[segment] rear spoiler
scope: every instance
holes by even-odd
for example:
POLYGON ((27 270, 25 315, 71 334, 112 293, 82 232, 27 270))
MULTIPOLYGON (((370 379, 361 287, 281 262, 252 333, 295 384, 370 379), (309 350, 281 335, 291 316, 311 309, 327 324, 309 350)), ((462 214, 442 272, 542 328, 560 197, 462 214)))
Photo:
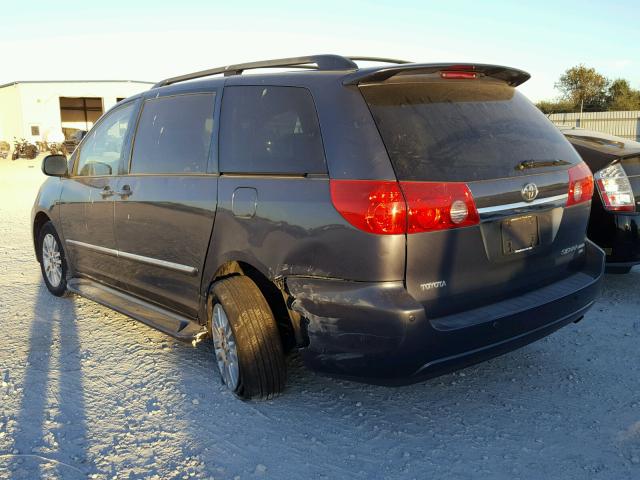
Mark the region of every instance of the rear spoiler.
POLYGON ((429 64, 409 63, 373 69, 362 69, 346 76, 342 83, 345 85, 357 85, 361 83, 381 82, 400 74, 429 74, 444 71, 474 72, 481 75, 501 80, 514 87, 523 83, 530 78, 530 74, 521 70, 504 66, 483 64, 445 63, 429 64))

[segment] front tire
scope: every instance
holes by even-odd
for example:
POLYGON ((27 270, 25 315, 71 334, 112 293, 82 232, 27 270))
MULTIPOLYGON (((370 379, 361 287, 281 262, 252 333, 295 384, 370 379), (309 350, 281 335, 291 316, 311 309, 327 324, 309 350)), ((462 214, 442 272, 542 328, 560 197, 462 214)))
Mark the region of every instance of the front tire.
POLYGON ((280 393, 284 388, 286 377, 286 366, 282 343, 274 316, 265 298, 252 280, 245 276, 234 276, 216 282, 211 289, 211 300, 209 304, 209 326, 213 341, 217 364, 224 382, 235 395, 242 399, 269 399, 280 393))
POLYGON ((48 222, 44 224, 39 233, 38 242, 41 270, 46 287, 54 296, 64 296, 67 291, 66 277, 68 269, 64 251, 56 231, 51 222, 48 222))

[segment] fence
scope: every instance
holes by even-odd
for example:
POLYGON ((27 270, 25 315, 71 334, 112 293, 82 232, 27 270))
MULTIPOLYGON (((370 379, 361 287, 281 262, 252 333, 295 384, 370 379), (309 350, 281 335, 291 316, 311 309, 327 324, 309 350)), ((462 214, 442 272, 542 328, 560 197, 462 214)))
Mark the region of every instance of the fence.
POLYGON ((640 110, 636 111, 618 111, 596 112, 572 113, 561 113, 551 114, 547 117, 555 124, 558 125, 573 126, 607 133, 632 140, 640 141, 640 110))

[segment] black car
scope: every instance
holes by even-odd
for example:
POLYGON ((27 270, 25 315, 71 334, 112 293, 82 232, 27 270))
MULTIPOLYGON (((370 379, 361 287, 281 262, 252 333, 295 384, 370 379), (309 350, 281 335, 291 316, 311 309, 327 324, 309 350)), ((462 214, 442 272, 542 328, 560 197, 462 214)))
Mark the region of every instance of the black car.
POLYGON ((605 254, 585 237, 594 185, 592 175, 568 141, 515 87, 530 78, 526 72, 508 67, 476 64, 418 64, 382 59, 386 65, 360 69, 353 59, 332 54, 228 66, 164 80, 148 91, 119 103, 99 120, 68 160, 55 155, 44 159, 43 171, 53 177, 43 184, 33 210, 33 236, 46 285, 55 296, 75 291, 179 338, 197 341, 211 334, 218 366, 227 387, 240 398, 270 397, 284 389, 286 353, 297 349, 307 365, 321 372, 375 383, 406 384, 454 370, 522 346, 582 318, 597 298, 605 254), (242 75, 245 70, 273 67, 295 71, 242 75))
POLYGON ((637 208, 640 203, 640 143, 604 133, 570 127, 559 127, 593 172, 598 193, 594 198, 588 229, 588 237, 606 252, 606 270, 611 273, 628 273, 634 265, 640 264, 640 213, 637 208))

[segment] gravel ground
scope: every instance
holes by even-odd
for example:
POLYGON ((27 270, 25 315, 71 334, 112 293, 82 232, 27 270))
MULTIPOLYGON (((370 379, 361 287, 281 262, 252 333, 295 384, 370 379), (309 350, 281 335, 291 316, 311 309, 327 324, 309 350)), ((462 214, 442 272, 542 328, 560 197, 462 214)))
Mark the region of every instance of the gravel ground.
POLYGON ((396 389, 362 385, 318 376, 304 369, 297 358, 291 359, 289 386, 284 395, 270 402, 238 402, 221 384, 208 343, 194 348, 80 297, 58 299, 46 293, 30 240, 29 213, 36 191, 43 178, 37 161, 0 161, 0 325, 4 335, 0 347, 0 478, 120 478, 313 479, 368 478, 613 479, 640 478, 640 316, 640 270, 625 276, 607 276, 602 298, 581 324, 568 326, 550 337, 506 356, 421 384, 396 389))

